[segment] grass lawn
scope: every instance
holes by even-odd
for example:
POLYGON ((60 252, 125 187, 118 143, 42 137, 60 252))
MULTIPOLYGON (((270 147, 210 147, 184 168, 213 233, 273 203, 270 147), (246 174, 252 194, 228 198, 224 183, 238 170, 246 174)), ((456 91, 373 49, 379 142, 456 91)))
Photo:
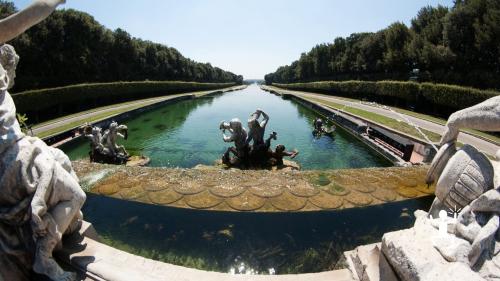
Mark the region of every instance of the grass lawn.
POLYGON ((83 119, 68 123, 63 124, 55 128, 48 130, 36 134, 37 137, 42 138, 46 137, 62 132, 75 128, 84 124, 88 122, 89 123, 97 121, 111 117, 121 113, 125 112, 145 106, 145 104, 140 104, 142 105, 133 106, 125 108, 119 110, 109 111, 104 112, 100 114, 94 115, 88 118, 83 119))
MULTIPOLYGON (((169 98, 174 97, 180 94, 175 94, 173 95, 165 96, 161 97, 157 97, 140 100, 131 101, 100 107, 68 115, 49 120, 32 126, 33 129, 40 127, 60 121, 66 119, 79 116, 83 114, 86 114, 94 112, 108 109, 116 107, 130 105, 132 106, 137 103, 142 103, 143 106, 151 104, 160 100, 164 98, 169 98)), ((192 94, 198 97, 208 93, 211 93, 215 91, 204 91, 200 92, 186 93, 188 94, 192 94)))
MULTIPOLYGON (((69 123, 65 123, 60 126, 35 134, 37 137, 42 138, 72 129, 88 122, 89 123, 97 121, 111 117, 122 113, 153 104, 168 98, 173 98, 184 94, 175 94, 167 96, 151 98, 126 102, 97 108, 61 117, 41 123, 35 125, 31 128, 34 129, 70 118, 77 117, 81 115, 105 110, 109 111, 104 112, 82 119, 74 121, 69 123), (115 107, 121 107, 125 107, 115 110, 109 110, 115 107)), ((202 91, 186 93, 185 94, 192 94, 198 97, 217 91, 224 91, 231 88, 225 88, 223 89, 206 91, 202 91)), ((239 87, 230 87, 236 89, 239 87)))
MULTIPOLYGON (((422 140, 426 141, 424 137, 419 133, 417 129, 410 125, 404 122, 399 121, 395 119, 367 111, 355 108, 349 107, 345 107, 344 105, 329 101, 326 101, 322 99, 314 98, 305 98, 308 100, 323 104, 336 109, 341 109, 344 111, 368 120, 378 123, 387 127, 407 134, 422 140)), ((421 130, 431 141, 435 142, 439 142, 441 135, 421 128, 421 130)))
MULTIPOLYGON (((410 116, 436 123, 442 125, 446 125, 446 120, 436 117, 425 114, 412 111, 390 106, 386 106, 397 112, 410 116)), ((481 137, 500 146, 500 137, 490 134, 489 133, 471 129, 463 129, 460 131, 468 133, 475 136, 481 137)), ((361 101, 357 99, 321 94, 317 95, 321 95, 335 98, 348 101, 355 103, 359 103, 361 101)), ((307 92, 295 91, 301 93, 316 94, 312 92, 307 92)), ((325 102, 321 99, 318 99, 318 102, 325 102)), ((276 88, 279 90, 283 90, 284 89, 276 88)), ((290 89, 286 91, 291 91, 290 89)))

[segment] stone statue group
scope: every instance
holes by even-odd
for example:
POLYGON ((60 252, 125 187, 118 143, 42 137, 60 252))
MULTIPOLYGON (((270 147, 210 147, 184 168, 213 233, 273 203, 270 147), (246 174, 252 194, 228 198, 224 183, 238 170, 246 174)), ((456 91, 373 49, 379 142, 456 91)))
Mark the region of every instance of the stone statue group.
POLYGON ((242 125, 241 121, 236 117, 229 122, 221 121, 219 128, 223 133, 223 138, 224 142, 234 142, 235 146, 228 148, 222 157, 222 162, 227 165, 231 166, 260 168, 261 167, 276 166, 280 167, 284 165, 283 157, 287 156, 293 159, 298 153, 298 151, 287 151, 284 145, 277 145, 274 151, 270 148, 271 144, 271 140, 277 140, 277 132, 272 132, 264 141, 265 130, 269 120, 268 114, 258 108, 250 117, 247 122, 249 130, 248 132, 242 125), (226 130, 229 131, 230 135, 225 134, 226 130))
POLYGON ((126 125, 120 125, 113 121, 109 126, 109 128, 102 133, 102 128, 95 126, 93 127, 89 125, 84 126, 83 131, 84 135, 91 141, 91 150, 89 154, 91 162, 94 162, 116 164, 125 164, 130 156, 123 145, 117 145, 117 138, 120 137, 126 139, 128 138, 128 129, 126 125))
MULTIPOLYGON (((3 43, 0 47, 0 280, 32 280, 32 271, 48 276, 51 280, 75 280, 75 274, 63 270, 52 257, 53 251, 61 246, 62 235, 76 232, 81 227, 82 215, 80 210, 86 199, 69 159, 62 151, 48 146, 40 139, 24 135, 16 118, 16 108, 8 90, 14 85, 15 71, 19 58, 12 46, 3 43)), ((500 95, 451 115, 447 125, 447 129, 441 141, 442 146, 431 166, 428 176, 429 183, 437 180, 435 200, 429 212, 430 221, 442 210, 459 209, 457 218, 448 218, 448 232, 450 239, 443 244, 436 243, 437 250, 449 261, 466 263, 475 271, 486 270, 490 280, 500 278, 500 161, 500 149, 495 160, 490 160, 470 145, 457 150, 455 145, 460 128, 471 128, 486 131, 500 131, 500 95)), ((288 152, 283 145, 278 145, 274 151, 270 149, 271 141, 277 139, 275 131, 264 141, 265 131, 270 116, 258 109, 248 119, 248 134, 238 118, 220 124, 224 142, 234 142, 235 146, 228 149, 223 157, 223 162, 230 165, 240 164, 245 165, 282 165, 284 156, 296 157, 298 151, 288 152)), ((63 0, 38 0, 25 9, 0 21, 0 43, 8 42, 48 16, 63 0)), ((115 144, 117 136, 127 137, 126 128, 113 123, 108 131, 103 134, 99 128, 88 127, 85 132, 92 141, 93 153, 121 157, 128 155, 124 148, 115 144)))

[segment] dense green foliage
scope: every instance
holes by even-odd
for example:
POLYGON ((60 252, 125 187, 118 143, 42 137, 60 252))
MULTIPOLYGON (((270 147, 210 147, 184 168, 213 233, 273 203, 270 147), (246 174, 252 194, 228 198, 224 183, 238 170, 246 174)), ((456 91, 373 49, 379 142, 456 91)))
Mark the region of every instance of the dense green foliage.
POLYGON ((122 82, 81 84, 55 88, 36 90, 31 90, 19 93, 12 96, 16 105, 17 112, 27 113, 30 119, 37 123, 41 121, 71 113, 77 112, 88 109, 120 102, 179 93, 217 89, 231 86, 236 83, 210 83, 167 81, 140 81, 136 82, 122 82))
POLYGON ((482 88, 500 88, 500 7, 500 0, 455 0, 454 6, 450 9, 440 6, 422 8, 409 27, 402 23, 395 23, 384 29, 375 33, 357 33, 345 38, 336 38, 333 43, 317 45, 310 51, 301 55, 300 59, 287 66, 283 66, 265 77, 267 83, 287 83, 326 80, 409 80, 413 69, 419 69, 418 81, 464 85, 482 88))
POLYGON ((385 104, 396 104, 402 107, 406 107, 421 112, 436 115, 446 116, 452 112, 474 105, 487 99, 500 94, 499 92, 486 90, 480 90, 468 87, 441 84, 394 81, 380 81, 376 82, 368 81, 322 81, 317 82, 282 84, 273 83, 273 85, 286 89, 306 91, 322 93, 358 99, 369 99, 375 101, 379 101, 385 104))
MULTIPOLYGON (((151 42, 133 38, 126 32, 120 29, 112 31, 99 24, 93 17, 85 13, 71 10, 58 10, 45 20, 11 42, 21 58, 17 73, 16 85, 13 91, 17 92, 29 89, 54 87, 89 82, 98 82, 160 80, 175 80, 205 82, 242 82, 242 77, 212 66, 208 63, 198 63, 182 56, 176 49, 151 42)), ((8 1, 0 1, 0 18, 16 11, 14 5, 8 1)))

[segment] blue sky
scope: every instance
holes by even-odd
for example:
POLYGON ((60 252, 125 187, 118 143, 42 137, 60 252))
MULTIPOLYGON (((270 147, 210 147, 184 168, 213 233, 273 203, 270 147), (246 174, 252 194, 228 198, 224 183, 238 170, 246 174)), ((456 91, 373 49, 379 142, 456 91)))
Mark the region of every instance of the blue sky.
MULTIPOLYGON (((435 6, 439 4, 452 7, 453 0, 258 0, 251 1, 233 0, 131 0, 124 1, 112 0, 68 0, 62 8, 72 8, 86 12, 94 16, 97 21, 111 29, 121 28, 129 32, 132 36, 168 45, 177 49, 185 56, 200 62, 209 62, 214 65, 238 74, 244 75, 245 79, 262 78, 265 74, 275 71, 277 67, 288 64, 297 59, 302 52, 308 51, 316 44, 330 42, 336 37, 344 37, 355 32, 377 31, 394 22, 399 21, 409 24, 420 8, 428 5, 435 6)), ((17 7, 22 8, 29 4, 31 0, 13 0, 17 7)))

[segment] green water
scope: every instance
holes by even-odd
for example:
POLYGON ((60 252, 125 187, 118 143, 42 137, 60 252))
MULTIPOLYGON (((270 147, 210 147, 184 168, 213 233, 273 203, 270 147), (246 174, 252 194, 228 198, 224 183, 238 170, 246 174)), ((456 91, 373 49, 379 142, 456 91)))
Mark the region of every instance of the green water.
POLYGON ((351 250, 358 246, 380 241, 384 233, 410 227, 414 224, 413 212, 418 209, 428 209, 433 199, 432 196, 374 206, 333 211, 282 213, 223 212, 174 208, 140 203, 96 195, 90 193, 82 210, 86 220, 90 221, 96 229, 104 243, 122 250, 148 258, 184 266, 206 270, 224 272, 267 274, 273 271, 277 274, 317 272, 347 267, 342 258, 344 251, 351 250))
MULTIPOLYGON (((230 144, 222 142, 222 134, 218 128, 222 119, 227 121, 236 117, 240 119, 246 128, 246 119, 259 107, 271 117, 267 126, 266 137, 273 131, 278 132, 278 140, 272 143, 272 149, 278 144, 284 144, 288 150, 298 149, 300 153, 295 159, 304 169, 330 169, 376 167, 390 166, 392 164, 344 130, 338 129, 334 138, 326 136, 317 139, 312 134, 314 119, 320 115, 294 102, 265 92, 254 84, 243 90, 229 93, 209 98, 208 97, 178 102, 155 109, 132 118, 124 123, 129 127, 129 139, 121 142, 131 154, 141 154, 151 158, 150 166, 163 167, 180 167, 189 168, 201 164, 211 165, 219 158, 230 144)), ((88 157, 89 147, 88 141, 82 140, 62 147, 72 160, 88 157)))

